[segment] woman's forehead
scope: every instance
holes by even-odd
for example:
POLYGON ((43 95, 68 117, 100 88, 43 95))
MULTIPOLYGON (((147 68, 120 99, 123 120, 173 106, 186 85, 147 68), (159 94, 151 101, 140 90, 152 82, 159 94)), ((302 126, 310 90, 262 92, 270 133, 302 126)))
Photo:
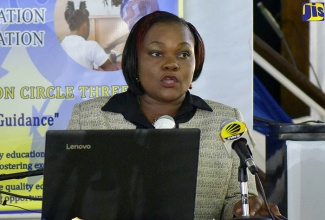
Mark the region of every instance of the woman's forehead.
POLYGON ((178 34, 184 38, 188 38, 193 39, 193 36, 191 32, 187 26, 181 23, 171 22, 160 22, 155 24, 147 31, 147 32, 145 35, 145 39, 152 38, 150 37, 162 38, 167 35, 174 35, 178 34))

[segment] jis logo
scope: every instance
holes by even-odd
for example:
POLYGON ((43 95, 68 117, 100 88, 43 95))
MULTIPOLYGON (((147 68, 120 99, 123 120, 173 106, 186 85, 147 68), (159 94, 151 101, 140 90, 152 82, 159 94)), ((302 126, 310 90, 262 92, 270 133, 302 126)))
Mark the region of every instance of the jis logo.
POLYGON ((313 3, 303 3, 302 10, 302 21, 324 21, 324 3, 322 2, 315 2, 313 3))

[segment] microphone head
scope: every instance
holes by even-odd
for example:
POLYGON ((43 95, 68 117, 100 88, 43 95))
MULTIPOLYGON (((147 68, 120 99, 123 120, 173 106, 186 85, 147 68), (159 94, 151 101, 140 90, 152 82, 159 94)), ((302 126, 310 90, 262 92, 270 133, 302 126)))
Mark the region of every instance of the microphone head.
POLYGON ((220 126, 220 137, 226 147, 230 147, 234 141, 238 140, 238 139, 242 138, 246 139, 248 143, 251 147, 255 147, 255 143, 245 123, 237 120, 233 118, 228 118, 223 121, 220 126))
POLYGON ((245 123, 232 118, 223 121, 220 126, 220 136, 226 148, 231 148, 236 152, 240 159, 250 170, 252 174, 257 174, 258 170, 252 158, 252 154, 249 146, 254 147, 255 145, 254 141, 245 123))
POLYGON ((246 126, 245 123, 238 121, 235 119, 229 118, 231 119, 227 119, 222 122, 220 128, 220 135, 223 140, 228 140, 233 141, 238 139, 243 135, 246 130, 246 126))
POLYGON ((157 129, 171 129, 175 128, 175 124, 176 125, 174 120, 171 116, 165 115, 164 115, 160 117, 154 122, 153 126, 157 129))

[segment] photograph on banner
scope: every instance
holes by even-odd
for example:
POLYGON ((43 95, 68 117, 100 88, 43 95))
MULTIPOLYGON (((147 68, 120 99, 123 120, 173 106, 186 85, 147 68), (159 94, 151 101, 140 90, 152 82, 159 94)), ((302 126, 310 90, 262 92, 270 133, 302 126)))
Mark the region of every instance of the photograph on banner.
POLYGON ((147 0, 129 0, 131 1, 115 0, 91 1, 91 4, 81 0, 70 1, 64 0, 57 0, 55 12, 55 30, 59 40, 63 48, 75 61, 84 66, 97 70, 102 70, 113 71, 121 69, 121 57, 125 42, 129 32, 137 21, 143 16, 154 11, 161 10, 167 10, 174 13, 178 13, 178 5, 173 4, 167 5, 171 1, 147 0), (95 57, 105 57, 94 52, 96 47, 102 49, 106 56, 110 63, 106 69, 97 65, 86 64, 85 62, 95 61, 95 57), (93 57, 89 57, 89 50, 93 53, 93 57), (90 41, 87 45, 84 41, 90 41), (87 59, 84 57, 88 55, 87 59))
POLYGON ((14 178, 7 179, 6 176, 42 170, 44 166, 45 142, 45 135, 48 130, 61 130, 66 129, 74 105, 85 100, 101 96, 107 96, 126 91, 127 87, 120 66, 125 39, 135 21, 153 10, 166 10, 178 15, 182 9, 181 1, 167 0, 70 0, 51 0, 45 1, 27 0, 16 0, 14 1, 0 1, 0 139, 0 205, 0 213, 23 213, 41 210, 41 201, 33 198, 42 199, 43 175, 37 175, 18 179, 14 178), (71 49, 77 44, 77 49, 71 49), (91 59, 83 55, 90 55, 91 59), (86 60, 87 64, 80 62, 86 60))

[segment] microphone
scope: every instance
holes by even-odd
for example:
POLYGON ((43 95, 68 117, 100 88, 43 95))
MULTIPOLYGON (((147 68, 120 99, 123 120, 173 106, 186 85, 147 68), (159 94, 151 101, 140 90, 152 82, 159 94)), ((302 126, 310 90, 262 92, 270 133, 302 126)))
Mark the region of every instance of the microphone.
MULTIPOLYGON (((268 9, 264 6, 262 2, 258 2, 257 5, 260 11, 270 25, 278 36, 283 42, 290 58, 293 65, 296 69, 297 71, 298 69, 298 68, 295 60, 287 42, 283 32, 282 31, 279 25, 268 9)), ((317 81, 317 77, 315 77, 316 79, 317 81)))
POLYGON ((277 23, 275 19, 270 12, 263 4, 262 2, 258 2, 257 5, 262 14, 266 19, 276 33, 280 39, 283 39, 284 37, 284 35, 280 28, 279 24, 277 23))
POLYGON ((175 124, 176 125, 174 120, 171 116, 165 115, 164 115, 160 117, 154 122, 153 127, 154 125, 155 129, 171 129, 175 128, 175 124))
POLYGON ((247 182, 248 182, 247 169, 248 167, 252 174, 257 174, 258 170, 252 158, 252 154, 248 145, 248 143, 255 147, 255 144, 249 132, 245 123, 232 118, 230 118, 223 121, 220 126, 220 136, 225 146, 227 147, 231 146, 234 151, 236 152, 240 159, 241 163, 238 169, 238 179, 240 182, 241 195, 242 209, 242 213, 243 211, 242 217, 236 217, 233 219, 240 220, 247 220, 252 219, 268 220, 268 219, 256 217, 249 217, 249 198, 247 182))
POLYGON ((253 148, 255 145, 255 143, 245 123, 232 118, 224 120, 221 124, 220 129, 220 136, 225 146, 231 146, 232 149, 236 152, 239 157, 241 162, 246 165, 250 172, 254 175, 258 173, 258 170, 256 165, 252 157, 252 154, 249 146, 250 144, 253 148))

